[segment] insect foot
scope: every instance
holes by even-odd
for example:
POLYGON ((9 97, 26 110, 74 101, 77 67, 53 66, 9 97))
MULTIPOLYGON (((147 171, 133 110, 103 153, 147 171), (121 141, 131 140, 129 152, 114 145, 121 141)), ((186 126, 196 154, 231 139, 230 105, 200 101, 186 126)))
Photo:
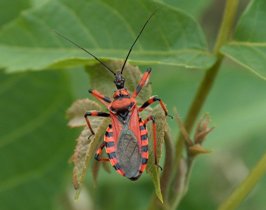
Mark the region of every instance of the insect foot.
POLYGON ((171 115, 167 114, 166 116, 171 117, 169 118, 173 119, 175 118, 171 115))
POLYGON ((159 168, 160 168, 161 171, 164 169, 158 164, 156 162, 155 165, 159 168))
POLYGON ((93 133, 88 136, 88 140, 93 136, 96 134, 94 133, 93 133))

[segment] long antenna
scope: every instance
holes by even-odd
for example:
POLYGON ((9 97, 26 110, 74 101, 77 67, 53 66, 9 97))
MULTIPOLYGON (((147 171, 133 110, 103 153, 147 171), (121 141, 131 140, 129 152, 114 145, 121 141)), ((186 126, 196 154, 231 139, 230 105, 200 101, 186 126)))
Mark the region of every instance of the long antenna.
POLYGON ((74 45, 87 53, 100 63, 109 71, 115 75, 115 73, 104 63, 94 55, 84 48, 82 47, 78 44, 68 38, 60 33, 54 30, 53 30, 56 34, 66 40, 74 45))
POLYGON ((139 38, 146 26, 152 17, 156 12, 158 10, 155 10, 150 16, 143 26, 141 30, 135 40, 130 48, 130 49, 128 53, 121 69, 121 74, 122 74, 127 61, 130 54, 135 44, 139 38))

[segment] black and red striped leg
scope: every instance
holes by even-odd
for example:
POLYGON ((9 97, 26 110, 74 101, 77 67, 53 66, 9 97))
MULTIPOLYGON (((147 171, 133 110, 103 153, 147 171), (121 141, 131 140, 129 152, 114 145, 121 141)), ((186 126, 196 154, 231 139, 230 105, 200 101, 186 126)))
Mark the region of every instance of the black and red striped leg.
POLYGON ((100 157, 102 153, 103 148, 106 146, 106 142, 103 142, 98 149, 95 154, 94 158, 98 161, 105 162, 105 161, 109 161, 109 159, 107 158, 102 158, 100 157))
POLYGON ((96 111, 89 111, 87 112, 86 112, 84 116, 87 124, 90 130, 92 135, 93 135, 95 134, 93 130, 89 120, 88 117, 88 116, 99 117, 108 117, 111 115, 108 113, 96 111))
POLYGON ((172 118, 174 118, 170 115, 169 115, 166 107, 162 100, 158 97, 156 96, 151 96, 153 97, 149 97, 151 98, 145 102, 138 110, 140 112, 144 110, 144 109, 152 104, 157 101, 159 101, 160 105, 164 111, 166 116, 168 116, 172 118))
POLYGON ((111 99, 109 97, 105 96, 98 91, 96 90, 91 89, 90 91, 89 89, 89 93, 91 94, 102 103, 106 106, 107 106, 111 103, 111 99))
POLYGON ((143 87, 147 84, 148 80, 149 80, 150 74, 152 70, 153 69, 149 68, 147 70, 143 75, 135 91, 133 92, 132 97, 135 98, 136 98, 139 93, 143 87))
POLYGON ((152 121, 153 138, 153 145, 154 155, 155 165, 159 167, 162 171, 162 167, 158 164, 157 153, 157 141, 156 126, 155 117, 151 115, 152 116, 150 116, 146 119, 143 121, 144 126, 145 125, 150 121, 152 121))

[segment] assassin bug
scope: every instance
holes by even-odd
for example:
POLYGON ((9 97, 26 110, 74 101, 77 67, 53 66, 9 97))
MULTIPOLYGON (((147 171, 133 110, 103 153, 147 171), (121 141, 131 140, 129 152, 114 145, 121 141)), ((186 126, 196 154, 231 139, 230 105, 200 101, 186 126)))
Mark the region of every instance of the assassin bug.
POLYGON ((148 152, 148 132, 146 126, 150 120, 152 123, 155 165, 161 168, 158 164, 156 149, 157 145, 155 117, 151 115, 144 120, 141 119, 139 115, 144 109, 155 102, 159 102, 166 116, 169 116, 166 107, 160 98, 156 96, 153 96, 142 105, 143 106, 138 107, 136 98, 141 90, 148 82, 151 71, 150 67, 143 75, 138 85, 132 95, 129 92, 124 86, 125 80, 123 73, 128 58, 134 46, 148 23, 155 12, 150 15, 150 16, 141 29, 138 35, 129 50, 121 70, 116 73, 94 55, 87 50, 57 32, 56 33, 90 55, 105 67, 109 71, 115 76, 114 82, 117 88, 114 92, 112 101, 109 97, 105 96, 96 90, 89 90, 89 93, 106 106, 110 113, 95 111, 87 111, 84 116, 88 127, 92 135, 95 134, 92 128, 90 121, 88 117, 111 117, 111 123, 106 130, 104 137, 104 141, 96 152, 95 157, 96 161, 110 161, 111 164, 119 174, 128 178, 131 180, 136 180, 141 176, 147 165, 149 153, 148 152), (104 147, 109 158, 102 158, 101 156, 104 147))

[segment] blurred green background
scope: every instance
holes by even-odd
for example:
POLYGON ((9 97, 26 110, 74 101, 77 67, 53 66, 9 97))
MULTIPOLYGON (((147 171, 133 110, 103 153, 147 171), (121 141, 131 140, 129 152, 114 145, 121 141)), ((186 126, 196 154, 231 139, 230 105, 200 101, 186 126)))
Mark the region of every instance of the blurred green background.
MULTIPOLYGON (((102 169, 98 180, 97 187, 93 186, 91 175, 89 170, 79 201, 74 201, 73 197, 74 193, 71 181, 72 166, 68 163, 75 146, 75 139, 80 131, 71 129, 66 126, 65 110, 69 107, 74 100, 88 97, 87 91, 90 87, 88 76, 80 66, 63 70, 30 71, 8 74, 4 74, 4 67, 0 74, 0 108, 1 112, 0 125, 0 210, 44 210, 53 209, 57 210, 120 209, 146 209, 153 193, 153 186, 150 177, 144 174, 138 182, 131 182, 112 171, 109 175, 102 169)), ((216 208, 248 174, 250 170, 265 152, 266 144, 265 138, 266 134, 266 100, 265 96, 266 88, 266 83, 240 66, 225 58, 220 72, 212 90, 203 108, 202 113, 209 113, 215 129, 209 136, 204 146, 213 152, 197 159, 192 172, 189 190, 178 209, 200 209, 211 210, 216 208)), ((165 65, 154 64, 151 78, 153 93, 160 96, 165 102, 170 111, 176 106, 183 120, 205 70, 179 68, 165 65)), ((225 1, 215 0, 181 1, 167 0, 166 3, 174 7, 180 8, 188 13, 201 23, 211 50, 213 45, 221 19, 225 1)), ((18 17, 26 14, 29 10, 42 7, 49 1, 31 0, 16 0, 12 1, 0 0, 0 33, 12 24, 18 17)), ((238 209, 247 210, 252 209, 261 210, 265 209, 266 178, 265 176, 238 209)), ((168 120, 173 135, 177 136, 178 128, 174 121, 168 120)), ((240 1, 239 16, 250 1, 240 1)), ((148 65, 139 65, 143 72, 148 65)), ((21 22, 20 27, 28 27, 21 22)), ((20 33, 15 39, 20 40, 20 33)), ((0 68, 5 66, 0 63, 0 68)))

